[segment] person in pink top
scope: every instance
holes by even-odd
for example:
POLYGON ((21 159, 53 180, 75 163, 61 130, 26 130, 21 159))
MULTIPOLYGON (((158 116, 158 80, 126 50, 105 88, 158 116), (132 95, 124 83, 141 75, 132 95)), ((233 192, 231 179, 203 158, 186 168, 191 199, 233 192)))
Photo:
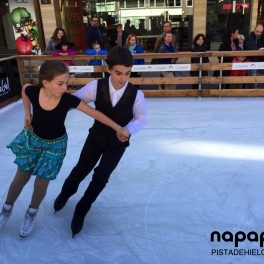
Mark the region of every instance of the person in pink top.
MULTIPOLYGON (((67 41, 64 36, 62 36, 61 41, 58 45, 55 46, 56 51, 52 52, 52 56, 71 56, 76 55, 76 51, 72 50, 72 48, 74 45, 74 43, 70 42, 67 41)), ((69 66, 74 66, 74 64, 72 60, 62 60, 63 62, 69 66)))
MULTIPOLYGON (((64 35, 63 37, 62 35, 61 42, 55 46, 56 51, 54 51, 52 52, 52 56, 71 56, 76 55, 76 51, 75 51, 71 49, 74 45, 74 43, 70 42, 67 41, 64 35)), ((70 59, 66 60, 62 60, 65 64, 69 66, 73 66, 75 65, 72 60, 68 60, 70 59)), ((75 90, 76 88, 76 86, 74 85, 68 85, 68 89, 71 90, 75 90)), ((75 78, 75 74, 73 73, 71 73, 70 76, 70 78, 75 78)))

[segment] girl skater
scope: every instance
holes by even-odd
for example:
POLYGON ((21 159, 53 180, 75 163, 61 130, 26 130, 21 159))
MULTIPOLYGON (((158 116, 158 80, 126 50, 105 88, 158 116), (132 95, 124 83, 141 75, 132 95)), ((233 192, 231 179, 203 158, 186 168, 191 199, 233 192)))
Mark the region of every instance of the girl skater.
POLYGON ((45 61, 41 67, 39 73, 39 86, 33 86, 29 84, 25 84, 22 89, 22 97, 24 105, 25 113, 24 123, 25 127, 22 131, 7 147, 11 149, 16 156, 15 162, 18 166, 16 174, 9 188, 8 194, 0 215, 0 228, 2 228, 11 216, 14 204, 23 188, 29 180, 31 175, 36 175, 33 193, 30 205, 25 214, 19 233, 21 237, 27 237, 33 229, 34 220, 38 211, 40 205, 45 196, 48 185, 50 180, 54 180, 59 172, 66 154, 67 140, 67 135, 64 123, 67 113, 70 108, 76 108, 81 111, 110 127, 125 137, 120 140, 125 142, 129 134, 128 130, 120 126, 100 112, 87 105, 78 98, 72 95, 65 93, 69 77, 69 73, 66 64, 60 61, 45 61), (32 104, 33 108, 33 118, 30 109, 32 104))

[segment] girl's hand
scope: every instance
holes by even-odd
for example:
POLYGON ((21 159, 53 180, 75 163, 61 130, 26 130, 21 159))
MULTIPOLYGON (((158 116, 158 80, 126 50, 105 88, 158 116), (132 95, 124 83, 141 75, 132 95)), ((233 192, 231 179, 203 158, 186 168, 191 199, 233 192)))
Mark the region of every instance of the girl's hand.
POLYGON ((24 119, 24 126, 28 129, 33 129, 32 124, 32 115, 26 115, 24 119))
POLYGON ((116 134, 118 138, 121 142, 125 142, 128 141, 130 134, 130 133, 127 128, 125 128, 121 127, 119 131, 116 132, 116 134))
POLYGON ((175 59, 171 59, 171 63, 174 63, 175 61, 175 59))
POLYGON ((138 72, 137 75, 141 75, 141 72, 138 72))

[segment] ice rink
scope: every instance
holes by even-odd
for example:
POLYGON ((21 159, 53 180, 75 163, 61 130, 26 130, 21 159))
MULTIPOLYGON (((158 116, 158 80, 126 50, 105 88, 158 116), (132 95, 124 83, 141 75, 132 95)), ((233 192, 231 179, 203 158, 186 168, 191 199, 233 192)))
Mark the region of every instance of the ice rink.
MULTIPOLYGON (((264 263, 264 251, 259 242, 250 242, 247 238, 236 247, 234 242, 217 241, 211 242, 210 235, 214 231, 221 233, 228 231, 235 235, 239 231, 246 233, 254 231, 260 236, 264 229, 264 104, 264 98, 146 98, 149 111, 149 122, 144 130, 131 137, 131 144, 111 177, 109 182, 92 207, 85 219, 83 230, 72 239, 70 225, 75 205, 84 192, 91 178, 91 174, 82 182, 77 193, 71 197, 65 207, 54 215, 53 204, 65 179, 77 161, 89 128, 93 122, 91 118, 76 110, 70 111, 67 117, 66 124, 69 140, 66 158, 57 179, 51 182, 46 196, 40 208, 32 233, 26 238, 20 239, 19 230, 24 214, 29 205, 33 188, 33 178, 25 188, 15 204, 12 216, 0 232, 0 264, 46 263, 55 264, 134 264, 138 263, 155 264, 232 264, 247 264, 264 263), (225 249, 238 252, 250 252, 253 254, 223 255, 211 254, 218 249, 225 249)), ((24 111, 22 102, 18 102, 13 105, 0 110, 0 208, 5 200, 9 186, 16 170, 13 152, 5 147, 23 128, 24 111)))

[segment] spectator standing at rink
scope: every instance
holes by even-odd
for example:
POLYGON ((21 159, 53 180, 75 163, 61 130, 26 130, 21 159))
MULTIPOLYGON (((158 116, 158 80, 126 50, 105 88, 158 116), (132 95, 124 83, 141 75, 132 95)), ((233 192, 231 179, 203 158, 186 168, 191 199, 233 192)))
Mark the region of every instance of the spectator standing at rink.
MULTIPOLYGON (((247 75, 247 71, 245 70, 231 70, 230 76, 245 76, 247 75)), ((251 62, 247 59, 247 57, 245 56, 238 56, 234 58, 232 62, 235 63, 251 62)), ((239 83, 235 84, 230 84, 230 89, 242 89, 243 87, 243 83, 239 83)))
MULTIPOLYGON (((132 55, 133 54, 137 54, 144 53, 143 47, 139 45, 138 42, 137 36, 133 34, 130 34, 127 38, 125 48, 128 48, 132 55)), ((133 64, 134 65, 144 65, 145 62, 144 59, 134 59, 133 64)), ((141 72, 131 72, 130 77, 139 77, 141 76, 141 72)), ((135 85, 135 86, 139 88, 139 85, 135 85)))
POLYGON ((123 47, 125 46, 126 40, 128 36, 128 35, 124 30, 123 32, 122 27, 124 25, 120 24, 117 24, 116 27, 116 32, 113 33, 110 40, 110 43, 112 47, 118 46, 123 47))
MULTIPOLYGON (((89 55, 106 55, 109 53, 105 50, 101 50, 99 43, 93 43, 92 46, 93 49, 90 49, 86 50, 86 54, 89 55)), ((102 62, 102 60, 90 60, 88 64, 88 65, 93 66, 99 66, 103 65, 102 62)), ((98 72, 92 72, 91 75, 92 78, 102 78, 102 73, 98 72)))
MULTIPOLYGON (((258 50, 263 51, 264 49, 264 48, 261 47, 261 38, 263 31, 263 26, 261 25, 257 25, 253 31, 247 36, 246 36, 243 47, 244 50, 253 50, 257 51, 258 50)), ((257 74, 257 69, 247 70, 247 76, 256 76, 257 74)), ((261 57, 259 56, 252 56, 248 59, 253 62, 259 62, 261 61, 261 57)), ((253 83, 249 84, 247 84, 246 83, 245 88, 257 88, 257 83, 253 83)))
POLYGON ((88 49, 92 49, 92 47, 93 43, 97 43, 100 45, 101 49, 104 49, 104 39, 101 28, 99 26, 99 22, 97 17, 93 15, 91 23, 87 26, 86 33, 86 41, 88 45, 88 49))
POLYGON ((47 55, 52 55, 52 52, 56 50, 56 45, 60 44, 62 36, 66 37, 66 34, 64 29, 60 28, 56 28, 54 32, 45 49, 44 54, 47 55))
MULTIPOLYGON (((172 33, 168 32, 164 34, 164 36, 163 41, 159 47, 159 53, 174 53, 175 51, 174 46, 173 48, 172 42, 173 36, 172 38, 172 33)), ((175 64, 176 60, 175 58, 169 59, 171 58, 163 58, 165 59, 161 59, 160 62, 162 64, 175 64)), ((161 74, 165 77, 174 77, 174 72, 172 71, 162 71, 161 74)), ((166 84, 165 87, 166 90, 171 90, 176 89, 176 84, 166 84)))
POLYGON ((162 44, 164 40, 164 37, 165 33, 169 33, 168 32, 172 33, 172 39, 171 43, 176 53, 178 50, 178 43, 177 43, 175 35, 172 32, 172 26, 170 21, 165 21, 163 24, 163 31, 162 33, 156 40, 154 48, 154 52, 158 52, 160 44, 162 44))
MULTIPOLYGON (((67 41, 64 36, 61 38, 61 42, 55 46, 56 51, 52 52, 52 56, 63 56, 61 57, 68 56, 72 56, 76 55, 76 50, 75 52, 72 48, 74 45, 74 43, 70 42, 67 41)), ((75 65, 72 60, 68 60, 70 59, 66 60, 62 60, 63 62, 69 66, 73 66, 75 65)))
POLYGON ((238 35, 239 45, 238 45, 243 51, 243 46, 245 38, 244 35, 240 34, 238 35))
MULTIPOLYGON (((193 50, 192 48, 191 52, 206 52, 206 47, 205 38, 204 34, 199 34, 194 38, 193 43, 193 50)), ((192 57, 191 59, 191 63, 200 63, 200 58, 198 57, 192 57)), ((199 76, 199 71, 191 71, 190 74, 192 76, 199 76)), ((208 57, 202 57, 202 63, 209 63, 209 61, 208 57)), ((199 87, 199 85, 197 84, 193 84, 192 87, 192 89, 198 89, 199 87)), ((206 71, 202 71, 202 76, 207 76, 208 74, 208 72, 206 71)))

